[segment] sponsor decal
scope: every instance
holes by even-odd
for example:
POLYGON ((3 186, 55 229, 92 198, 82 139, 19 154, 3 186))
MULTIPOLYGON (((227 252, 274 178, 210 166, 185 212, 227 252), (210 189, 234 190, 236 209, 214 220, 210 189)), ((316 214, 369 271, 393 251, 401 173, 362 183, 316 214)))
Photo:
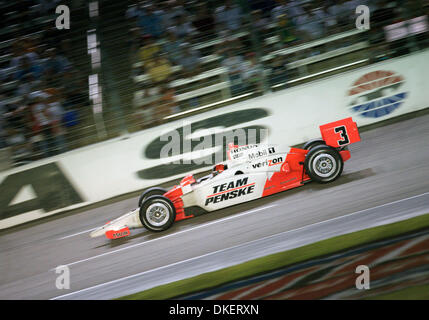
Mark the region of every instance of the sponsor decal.
POLYGON ((256 169, 257 168, 262 168, 266 166, 274 166, 282 163, 283 161, 283 157, 277 157, 279 158, 270 159, 264 160, 266 161, 255 163, 257 164, 252 164, 252 167, 256 169))
POLYGON ((208 196, 206 200, 205 205, 212 203, 218 203, 227 200, 232 199, 253 193, 254 189, 255 183, 248 184, 248 178, 237 179, 238 180, 223 184, 214 186, 213 189, 213 194, 208 196))
POLYGON ((128 227, 126 227, 124 228, 116 231, 114 230, 110 230, 106 232, 106 237, 109 239, 115 239, 123 237, 128 236, 130 235, 130 231, 128 227))
POLYGON ((249 159, 250 160, 254 160, 268 155, 267 150, 260 150, 258 151, 253 153, 249 153, 248 157, 249 159))
POLYGON ((246 150, 247 151, 255 148, 259 148, 257 144, 251 144, 253 145, 248 145, 237 147, 239 148, 231 149, 230 151, 231 159, 234 160, 235 160, 244 156, 246 150))
POLYGON ((121 231, 123 232, 119 232, 113 233, 114 238, 115 237, 120 237, 128 235, 130 233, 127 231, 121 231))
POLYGON ((404 91, 403 86, 405 82, 404 77, 393 71, 386 71, 380 70, 365 74, 354 82, 348 92, 350 99, 349 107, 355 112, 364 117, 371 118, 377 118, 385 116, 393 112, 401 106, 408 95, 408 92, 404 91))
POLYGON ((254 160, 263 157, 270 155, 268 154, 272 154, 276 153, 275 148, 276 147, 271 147, 267 148, 264 148, 257 151, 248 153, 248 159, 250 160, 254 160))
POLYGON ((231 149, 231 154, 235 154, 243 151, 249 150, 255 148, 259 147, 258 146, 257 144, 252 144, 254 145, 249 145, 241 146, 237 148, 231 149))

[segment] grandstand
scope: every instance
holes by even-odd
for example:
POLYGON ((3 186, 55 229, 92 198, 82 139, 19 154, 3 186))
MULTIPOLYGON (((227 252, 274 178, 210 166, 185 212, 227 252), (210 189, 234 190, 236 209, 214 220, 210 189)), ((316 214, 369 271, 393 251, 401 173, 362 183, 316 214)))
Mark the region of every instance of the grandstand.
POLYGON ((16 3, 1 0, 0 69, 1 88, 0 107, 0 144, 3 169, 27 163, 111 138, 120 136, 193 114, 287 88, 428 47, 427 15, 429 11, 428 1, 330 1, 300 0, 290 1, 258 0, 195 1, 179 0, 157 1, 48 1, 26 0, 16 3), (55 7, 60 4, 69 5, 71 12, 71 26, 69 30, 56 30, 55 25, 55 7), (355 10, 358 5, 368 5, 371 13, 371 29, 357 30, 355 23, 356 15, 355 10), (392 39, 386 37, 386 27, 393 25, 397 35, 402 21, 414 21, 416 32, 392 39))

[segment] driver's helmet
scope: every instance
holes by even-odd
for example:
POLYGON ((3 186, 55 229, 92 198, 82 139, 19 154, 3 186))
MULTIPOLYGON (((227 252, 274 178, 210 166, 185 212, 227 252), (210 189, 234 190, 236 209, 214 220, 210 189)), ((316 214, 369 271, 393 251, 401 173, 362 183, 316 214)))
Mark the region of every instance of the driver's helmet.
POLYGON ((226 165, 222 164, 218 164, 214 166, 213 170, 213 174, 216 175, 224 171, 225 169, 226 171, 226 165))

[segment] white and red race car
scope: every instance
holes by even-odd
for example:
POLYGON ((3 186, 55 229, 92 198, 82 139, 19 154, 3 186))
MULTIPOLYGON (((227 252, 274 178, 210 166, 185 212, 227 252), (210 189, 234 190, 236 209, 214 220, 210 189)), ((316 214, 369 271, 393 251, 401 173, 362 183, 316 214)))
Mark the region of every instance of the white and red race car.
POLYGON ((176 221, 190 218, 198 215, 271 195, 286 190, 301 186, 310 181, 325 183, 333 181, 339 177, 343 170, 343 163, 350 158, 350 151, 346 148, 349 144, 360 141, 357 125, 350 117, 334 122, 320 126, 322 138, 307 142, 302 148, 289 148, 282 150, 280 146, 270 145, 260 145, 256 144, 241 146, 230 144, 227 152, 228 160, 215 166, 210 174, 197 180, 191 175, 185 176, 180 183, 169 190, 157 187, 151 188, 143 192, 138 201, 138 208, 94 230, 90 234, 91 238, 103 235, 110 239, 120 238, 130 235, 130 229, 142 227, 154 232, 166 230, 176 221))

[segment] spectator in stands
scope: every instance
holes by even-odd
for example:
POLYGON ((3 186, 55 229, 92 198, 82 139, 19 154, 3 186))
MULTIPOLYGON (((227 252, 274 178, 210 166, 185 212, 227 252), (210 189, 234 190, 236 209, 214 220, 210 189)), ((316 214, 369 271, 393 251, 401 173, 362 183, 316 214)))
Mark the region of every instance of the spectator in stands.
POLYGON ((333 3, 329 8, 328 11, 329 12, 331 17, 335 17, 339 31, 340 31, 344 30, 345 26, 349 23, 350 13, 348 6, 345 3, 347 2, 344 0, 339 0, 333 3))
POLYGON ((27 122, 26 111, 26 105, 22 97, 18 97, 13 100, 8 102, 10 103, 5 104, 4 109, 4 116, 7 122, 7 127, 11 127, 19 129, 27 126, 27 122))
POLYGON ((15 79, 17 80, 21 80, 24 76, 25 75, 31 73, 33 78, 38 79, 42 76, 43 70, 43 68, 38 61, 32 64, 30 59, 27 55, 23 55, 19 61, 19 65, 16 72, 15 73, 15 79))
POLYGON ((15 94, 16 96, 26 98, 33 91, 38 90, 41 83, 41 80, 39 80, 35 79, 34 74, 30 72, 25 74, 24 74, 20 80, 17 88, 15 94))
POLYGON ((217 26, 218 31, 225 30, 229 30, 235 32, 239 31, 241 27, 242 14, 241 9, 238 5, 232 4, 232 0, 225 0, 225 4, 216 9, 215 13, 217 26))
POLYGON ((228 32, 226 31, 222 31, 219 36, 223 41, 216 45, 216 49, 215 52, 224 58, 228 57, 227 56, 227 52, 230 51, 241 52, 244 46, 239 38, 228 36, 228 32))
POLYGON ((242 92, 243 88, 243 77, 242 79, 244 69, 243 68, 243 59, 237 52, 229 49, 226 53, 226 58, 222 62, 222 66, 226 68, 228 71, 229 78, 231 83, 231 87, 232 95, 234 96, 242 92))
POLYGON ((88 101, 87 89, 88 87, 85 80, 80 75, 78 69, 68 69, 63 76, 64 80, 61 88, 63 95, 64 101, 64 105, 65 110, 70 110, 74 108, 82 108, 88 101))
POLYGON ((324 19, 324 26, 326 33, 326 35, 330 35, 337 32, 337 17, 333 14, 332 13, 329 6, 323 6, 322 8, 324 19))
POLYGON ((324 29, 324 22, 323 11, 319 9, 314 9, 309 5, 304 6, 305 13, 302 15, 296 18, 297 29, 300 31, 301 36, 304 41, 308 41, 320 38, 324 35, 325 30, 324 29))
POLYGON ((281 14, 283 15, 279 15, 277 20, 276 27, 277 34, 279 38, 280 42, 283 47, 285 47, 290 44, 297 40, 297 38, 295 34, 295 28, 293 24, 291 19, 288 18, 287 14, 281 14))
POLYGON ((199 41, 206 41, 214 36, 215 32, 215 21, 214 17, 210 12, 206 5, 200 2, 197 7, 196 15, 193 21, 193 26, 198 32, 198 37, 199 41))
POLYGON ((269 34, 268 35, 269 24, 267 19, 263 18, 262 11, 263 10, 255 10, 251 12, 251 18, 252 32, 253 32, 257 42, 256 45, 259 47, 263 47, 265 39, 266 39, 269 34))
POLYGON ((71 67, 71 65, 69 61, 65 56, 58 54, 57 53, 57 49, 55 48, 51 48, 47 50, 46 55, 47 53, 47 58, 43 68, 43 72, 44 71, 48 81, 52 81, 55 80, 56 76, 62 75, 66 70, 66 69, 71 67))
POLYGON ((60 95, 61 99, 59 101, 64 109, 63 124, 66 129, 75 127, 81 122, 80 115, 88 108, 83 108, 90 104, 88 94, 88 86, 86 82, 86 79, 81 77, 79 70, 75 69, 70 69, 65 72, 63 78, 64 78, 63 85, 59 87, 60 95))
POLYGON ((163 46, 164 51, 168 54, 169 59, 173 64, 178 65, 180 64, 180 59, 182 56, 181 48, 182 42, 180 39, 178 39, 174 30, 174 27, 167 29, 167 38, 163 46))
POLYGON ((143 36, 143 38, 144 44, 142 48, 140 48, 139 53, 139 57, 141 62, 146 63, 152 59, 157 54, 161 51, 161 47, 155 42, 153 37, 149 34, 147 34, 143 36))
POLYGON ((162 19, 159 13, 155 12, 155 8, 150 2, 141 8, 139 15, 138 22, 138 26, 143 29, 146 34, 150 34, 156 38, 160 38, 163 33, 162 19))
POLYGON ((170 0, 166 2, 164 3, 166 3, 164 7, 162 18, 162 22, 165 30, 176 25, 175 22, 177 21, 177 17, 180 16, 187 16, 188 14, 183 5, 179 4, 176 0, 170 0))
POLYGON ((32 93, 30 99, 32 99, 30 106, 33 119, 33 135, 32 139, 34 143, 39 150, 42 154, 42 156, 47 157, 51 155, 49 147, 52 143, 52 134, 49 117, 46 104, 46 99, 47 95, 42 91, 37 91, 32 93))
POLYGON ((175 113, 179 112, 179 109, 175 99, 175 94, 173 88, 169 88, 164 82, 160 87, 160 97, 157 103, 156 112, 157 122, 160 123, 166 122, 164 118, 175 113))
POLYGON ((30 63, 33 64, 39 59, 39 54, 38 56, 37 50, 38 36, 28 36, 22 40, 22 46, 24 50, 25 56, 26 56, 30 59, 30 63))
POLYGON ((270 65, 270 75, 269 77, 270 81, 270 85, 271 87, 277 84, 281 84, 286 82, 287 78, 287 70, 283 56, 279 54, 277 54, 272 60, 272 61, 270 65))
POLYGON ((304 12, 304 11, 301 4, 300 5, 299 1, 295 1, 279 0, 277 6, 275 6, 271 12, 271 17, 273 21, 276 21, 280 15, 286 14, 290 19, 294 22, 296 18, 305 13, 304 12))
POLYGON ((25 56, 29 61, 27 62, 31 65, 33 65, 37 60, 39 58, 34 47, 34 45, 31 39, 22 39, 15 41, 13 45, 12 46, 12 51, 13 57, 10 62, 10 67, 15 68, 19 68, 22 63, 22 60, 25 56))
POLYGON ((137 4, 131 4, 127 9, 125 15, 126 18, 130 24, 131 25, 136 25, 139 17, 140 16, 140 12, 139 8, 137 4))
POLYGON ((155 84, 157 84, 166 81, 168 78, 172 73, 171 65, 167 58, 165 54, 161 54, 157 53, 153 60, 149 61, 146 65, 146 69, 148 74, 149 74, 151 81, 155 84))
POLYGON ((65 136, 65 129, 63 126, 62 122, 64 115, 64 110, 61 105, 59 98, 59 93, 57 89, 52 88, 44 90, 48 92, 46 102, 46 114, 49 120, 49 124, 52 136, 52 144, 50 147, 52 154, 58 153, 62 153, 67 151, 65 136))
POLYGON ((276 3, 278 4, 272 9, 271 14, 271 18, 273 22, 277 21, 278 17, 281 15, 289 14, 289 8, 288 4, 286 0, 280 0, 276 3))
POLYGON ((15 163, 19 165, 24 164, 29 162, 31 157, 31 145, 28 141, 22 129, 15 128, 11 126, 8 130, 8 136, 6 140, 7 146, 11 148, 12 157, 15 163))
POLYGON ((182 67, 182 76, 185 77, 190 77, 194 76, 200 72, 200 54, 198 50, 193 48, 192 47, 189 43, 183 43, 180 49, 182 53, 180 59, 179 63, 182 67))
POLYGON ((256 54, 252 52, 247 54, 246 55, 246 60, 243 66, 243 79, 245 86, 246 90, 252 91, 263 92, 263 69, 261 65, 257 61, 256 54))
POLYGON ((196 30, 192 25, 191 21, 188 20, 187 16, 183 15, 180 15, 176 17, 176 25, 174 29, 173 29, 175 33, 177 38, 182 39, 185 41, 190 41, 191 39, 195 34, 196 30))
POLYGON ((130 28, 129 33, 130 31, 130 36, 127 40, 130 54, 129 57, 130 63, 132 64, 138 60, 139 58, 137 54, 135 53, 138 53, 140 48, 142 45, 142 38, 139 27, 133 27, 135 28, 130 28))
POLYGON ((151 125, 155 122, 156 118, 155 110, 160 97, 159 92, 159 88, 155 86, 150 86, 146 85, 141 92, 141 96, 135 96, 133 103, 137 110, 136 114, 139 122, 138 125, 142 129, 151 125))

